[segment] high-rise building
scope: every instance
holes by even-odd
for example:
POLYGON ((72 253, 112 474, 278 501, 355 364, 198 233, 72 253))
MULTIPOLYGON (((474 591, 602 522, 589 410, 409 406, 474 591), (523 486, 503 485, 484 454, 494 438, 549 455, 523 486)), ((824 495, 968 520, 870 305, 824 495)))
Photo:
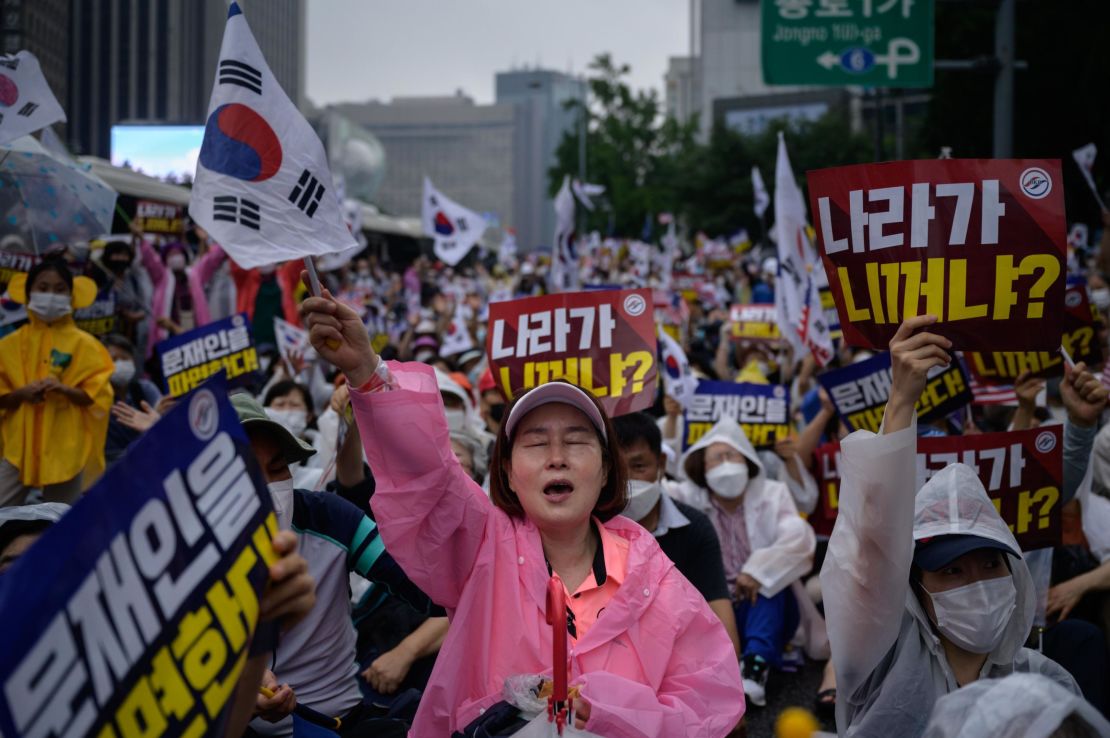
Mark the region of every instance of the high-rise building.
MULTIPOLYGON (((204 123, 228 9, 227 0, 75 0, 69 8, 68 39, 69 89, 65 99, 59 94, 69 118, 68 141, 74 152, 109 157, 111 127, 119 122, 197 124, 204 123)), ((295 104, 303 104, 305 11, 304 0, 239 0, 272 73, 295 104)))
POLYGON ((687 122, 691 116, 698 112, 700 102, 695 77, 697 57, 683 56, 681 57, 670 57, 664 80, 664 99, 666 116, 683 123, 687 122))
POLYGON ((555 71, 535 69, 500 72, 495 77, 496 101, 500 104, 511 104, 516 111, 516 127, 513 145, 513 212, 518 244, 527 249, 540 245, 551 245, 554 233, 555 217, 550 188, 549 171, 556 162, 556 150, 565 133, 580 125, 580 109, 571 104, 586 99, 586 84, 581 79, 555 71))
POLYGON ((513 158, 516 109, 509 104, 479 105, 460 93, 454 96, 394 98, 391 102, 341 103, 328 108, 371 132, 385 150, 385 176, 375 195, 376 204, 389 214, 411 215, 421 212, 424 176, 429 177, 438 189, 450 198, 475 211, 494 215, 504 227, 516 225, 513 208, 514 174, 513 158))

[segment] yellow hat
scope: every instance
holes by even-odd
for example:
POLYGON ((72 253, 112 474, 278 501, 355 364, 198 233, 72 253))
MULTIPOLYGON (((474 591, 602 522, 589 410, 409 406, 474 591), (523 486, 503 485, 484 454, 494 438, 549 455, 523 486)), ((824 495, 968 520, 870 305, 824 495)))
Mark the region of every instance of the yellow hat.
MULTIPOLYGON (((79 309, 90 306, 95 300, 98 292, 96 283, 90 278, 83 276, 74 276, 71 302, 73 309, 79 309)), ((11 300, 17 303, 27 304, 26 284, 27 278, 27 273, 19 273, 14 275, 8 284, 8 293, 11 300)))

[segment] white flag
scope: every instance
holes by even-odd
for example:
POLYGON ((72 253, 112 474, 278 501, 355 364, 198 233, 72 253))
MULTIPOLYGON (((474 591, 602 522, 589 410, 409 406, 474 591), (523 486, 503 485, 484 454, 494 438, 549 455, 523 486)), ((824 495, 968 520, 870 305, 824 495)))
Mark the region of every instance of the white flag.
POLYGON ((456 299, 454 315, 447 329, 440 347, 440 355, 445 357, 455 355, 473 348, 474 344, 467 325, 466 308, 462 299, 456 299))
POLYGON ((602 185, 585 182, 575 179, 572 183, 572 189, 574 194, 586 209, 592 211, 594 206, 591 198, 603 194, 606 188, 602 185))
POLYGON ((832 342, 828 326, 821 308, 815 271, 817 262, 816 254, 807 234, 804 201, 793 175, 783 135, 780 131, 775 179, 776 185, 774 207, 778 260, 778 272, 775 285, 775 303, 778 320, 784 336, 795 349, 795 358, 800 358, 810 351, 819 366, 824 366, 832 357, 832 342))
POLYGON ((754 199, 754 209, 758 218, 762 220, 764 214, 770 203, 770 197, 767 191, 760 171, 757 166, 753 166, 751 175, 754 199))
POLYGON ((251 268, 303 257, 341 251, 357 245, 343 218, 323 146, 313 130, 281 88, 264 59, 237 2, 230 4, 189 206, 189 215, 220 243, 240 267, 251 268))
POLYGON ((280 356, 292 365, 290 354, 298 354, 304 361, 308 362, 316 360, 316 354, 310 343, 307 331, 280 318, 274 317, 274 327, 276 340, 280 356))
POLYGON ((0 56, 0 104, 4 109, 0 119, 0 144, 7 144, 22 136, 42 129, 56 122, 66 122, 66 115, 51 90, 35 56, 30 51, 21 51, 16 54, 0 56))
POLYGON ((422 218, 424 233, 434 239, 434 248, 437 258, 449 265, 454 266, 460 262, 483 235, 487 225, 483 217, 446 197, 434 187, 429 179, 425 176, 422 212, 422 218))
POLYGON ((565 177, 562 185, 554 200, 556 219, 550 277, 550 292, 556 292, 577 289, 578 269, 577 255, 574 248, 575 214, 575 202, 571 189, 569 177, 565 177))
POLYGON ((1101 209, 1106 212, 1107 208, 1098 192, 1092 176, 1092 172, 1097 154, 1097 146, 1092 142, 1073 151, 1073 156, 1078 166, 1101 209))
POLYGON ((515 231, 508 228, 505 232, 504 237, 498 251, 498 263, 504 266, 509 267, 515 262, 517 254, 517 244, 515 238, 515 231))
POLYGON ((657 331, 661 352, 661 357, 664 369, 662 373, 664 384, 664 392, 686 408, 696 392, 698 381, 691 371, 687 358, 681 346, 665 331, 661 329, 657 331))

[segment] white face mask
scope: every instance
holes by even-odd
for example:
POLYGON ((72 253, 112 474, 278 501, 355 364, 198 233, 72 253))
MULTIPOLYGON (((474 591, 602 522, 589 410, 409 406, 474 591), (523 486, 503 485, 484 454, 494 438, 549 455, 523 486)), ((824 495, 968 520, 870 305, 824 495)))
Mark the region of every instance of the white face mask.
POLYGON ((292 477, 288 479, 269 483, 268 488, 278 521, 279 529, 286 530, 290 528, 293 511, 294 483, 292 477))
POLYGON ((446 409, 445 414, 450 431, 463 431, 466 425, 466 415, 465 411, 456 409, 446 409))
POLYGON ((121 359, 114 362, 115 369, 110 379, 111 383, 119 385, 127 385, 134 377, 136 370, 134 362, 130 360, 123 360, 121 359))
POLYGON ((167 256, 166 263, 167 267, 172 271, 179 272, 185 269, 186 265, 186 256, 178 251, 167 256))
POLYGON ((279 409, 268 407, 264 409, 270 418, 284 427, 297 437, 301 436, 307 425, 307 412, 303 410, 279 409))
POLYGON ((41 292, 32 292, 26 308, 44 321, 51 322, 68 314, 72 311, 71 294, 60 294, 41 292))
POLYGON ((749 478, 749 471, 746 463, 725 462, 706 472, 706 481, 711 491, 725 499, 735 499, 741 496, 746 488, 749 478))
POLYGON ((415 361, 425 363, 435 356, 434 352, 428 351, 420 351, 422 352, 417 352, 414 356, 415 361))
POLYGON ((1110 308, 1110 288, 1097 288, 1092 290, 1091 291, 1091 300, 1095 307, 1104 311, 1110 308))
POLYGON ((662 488, 659 482, 648 482, 641 480, 629 480, 628 487, 628 503, 622 514, 633 520, 639 521, 648 516, 661 498, 662 488))
POLYGON ((922 588, 933 602, 938 630, 956 645, 972 653, 987 654, 997 648, 1016 605, 1016 589, 1011 575, 997 578, 977 581, 971 584, 942 592, 932 593, 922 588))

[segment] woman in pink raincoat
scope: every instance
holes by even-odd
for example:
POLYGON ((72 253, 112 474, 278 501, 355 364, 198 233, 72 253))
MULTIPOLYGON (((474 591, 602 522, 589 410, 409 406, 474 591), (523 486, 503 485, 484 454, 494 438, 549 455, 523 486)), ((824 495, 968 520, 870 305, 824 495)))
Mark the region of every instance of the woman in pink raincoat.
POLYGON ((744 702, 739 671, 730 639, 703 599, 660 550, 651 534, 618 514, 626 503, 626 480, 617 440, 607 417, 594 397, 567 383, 550 383, 521 396, 505 415, 491 464, 491 499, 465 474, 453 455, 436 377, 429 366, 379 361, 357 313, 325 296, 306 300, 303 307, 314 348, 347 374, 355 416, 378 487, 371 502, 386 547, 413 581, 448 611, 452 622, 412 729, 413 737, 442 738, 464 728, 501 699, 506 677, 551 672, 552 629, 545 621, 546 585, 552 572, 559 574, 567 589, 570 683, 581 687, 576 706, 576 724, 595 734, 616 737, 726 736, 743 716, 744 702))

